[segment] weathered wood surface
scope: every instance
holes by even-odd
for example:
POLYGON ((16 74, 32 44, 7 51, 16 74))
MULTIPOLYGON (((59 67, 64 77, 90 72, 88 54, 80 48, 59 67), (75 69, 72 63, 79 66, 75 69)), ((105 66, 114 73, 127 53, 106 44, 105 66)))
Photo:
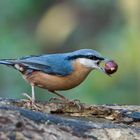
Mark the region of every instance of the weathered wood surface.
POLYGON ((97 105, 89 106, 84 104, 78 103, 78 101, 66 103, 66 102, 55 101, 47 102, 38 102, 37 105, 39 109, 35 108, 30 108, 30 104, 26 102, 21 100, 7 99, 0 99, 0 140, 29 140, 31 139, 40 140, 44 139, 49 140, 80 140, 84 139, 91 140, 140 140, 140 106, 129 106, 107 105, 97 105))

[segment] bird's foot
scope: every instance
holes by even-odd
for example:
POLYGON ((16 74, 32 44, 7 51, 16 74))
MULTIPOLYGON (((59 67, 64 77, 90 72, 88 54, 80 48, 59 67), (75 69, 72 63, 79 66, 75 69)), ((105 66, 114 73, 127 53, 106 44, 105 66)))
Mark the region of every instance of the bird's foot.
POLYGON ((83 111, 84 110, 84 106, 85 104, 80 102, 80 100, 76 99, 72 100, 71 100, 67 103, 71 106, 73 106, 77 107, 78 111, 83 111))
POLYGON ((35 99, 34 99, 26 93, 21 94, 27 98, 28 99, 23 99, 25 103, 24 106, 31 109, 39 111, 41 110, 41 108, 36 102, 35 104, 35 99))
POLYGON ((49 99, 49 102, 55 102, 62 103, 60 102, 67 103, 69 100, 67 98, 63 98, 59 97, 61 98, 55 97, 53 97, 49 99))
POLYGON ((30 96, 26 93, 22 93, 22 95, 26 97, 26 98, 32 102, 35 102, 35 100, 30 96))
POLYGON ((49 102, 53 103, 52 102, 60 104, 58 103, 66 105, 64 106, 67 107, 65 106, 72 107, 76 107, 78 111, 83 111, 84 105, 84 104, 80 102, 81 101, 77 99, 73 100, 70 100, 66 98, 60 98, 52 97, 54 98, 50 98, 49 101, 49 102))

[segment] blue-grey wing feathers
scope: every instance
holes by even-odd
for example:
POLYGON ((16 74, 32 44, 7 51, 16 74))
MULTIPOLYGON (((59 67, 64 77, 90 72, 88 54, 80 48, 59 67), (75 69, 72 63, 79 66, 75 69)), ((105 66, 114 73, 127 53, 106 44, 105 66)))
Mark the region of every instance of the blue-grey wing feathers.
POLYGON ((37 70, 40 71, 50 74, 58 75, 63 76, 69 75, 73 70, 73 68, 71 62, 68 62, 68 60, 64 58, 66 57, 63 55, 57 55, 59 54, 55 55, 56 54, 52 55, 48 55, 34 56, 20 59, 15 61, 15 62, 20 64, 20 63, 25 66, 29 69, 37 70))

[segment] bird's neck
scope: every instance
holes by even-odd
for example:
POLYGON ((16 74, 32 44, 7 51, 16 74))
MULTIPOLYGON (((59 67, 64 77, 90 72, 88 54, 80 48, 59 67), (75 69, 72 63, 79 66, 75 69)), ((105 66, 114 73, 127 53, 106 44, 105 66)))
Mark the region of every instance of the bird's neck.
POLYGON ((80 60, 77 60, 72 63, 74 63, 75 75, 77 77, 81 77, 83 79, 87 77, 87 75, 91 72, 92 68, 88 67, 86 67, 82 64, 78 61, 80 60))

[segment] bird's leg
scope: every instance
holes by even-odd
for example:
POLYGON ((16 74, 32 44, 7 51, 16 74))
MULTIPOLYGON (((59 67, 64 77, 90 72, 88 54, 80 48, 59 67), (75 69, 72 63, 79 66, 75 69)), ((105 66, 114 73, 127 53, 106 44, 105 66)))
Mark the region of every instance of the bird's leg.
POLYGON ((65 100, 66 100, 66 97, 54 91, 53 92, 54 94, 65 100))
POLYGON ((31 86, 32 96, 30 96, 26 93, 24 93, 22 94, 28 98, 28 100, 26 100, 27 106, 35 109, 36 110, 40 110, 40 108, 35 102, 35 95, 34 84, 31 84, 31 86))
POLYGON ((62 100, 68 102, 69 100, 64 96, 60 94, 55 91, 49 91, 51 92, 60 97, 61 98, 56 98, 54 97, 49 100, 49 101, 56 100, 62 100))
POLYGON ((34 85, 31 85, 32 97, 32 101, 35 102, 35 94, 34 85))
POLYGON ((23 96, 26 96, 33 104, 35 101, 35 96, 34 85, 32 83, 31 86, 32 96, 30 96, 26 93, 23 93, 23 96))
POLYGON ((60 97, 61 98, 56 98, 54 97, 49 100, 50 102, 53 101, 57 102, 58 101, 64 103, 69 106, 73 106, 77 107, 78 111, 82 111, 84 107, 84 104, 81 103, 80 100, 76 100, 76 99, 71 101, 71 100, 68 99, 64 96, 60 94, 55 91, 49 91, 51 92, 60 97))

